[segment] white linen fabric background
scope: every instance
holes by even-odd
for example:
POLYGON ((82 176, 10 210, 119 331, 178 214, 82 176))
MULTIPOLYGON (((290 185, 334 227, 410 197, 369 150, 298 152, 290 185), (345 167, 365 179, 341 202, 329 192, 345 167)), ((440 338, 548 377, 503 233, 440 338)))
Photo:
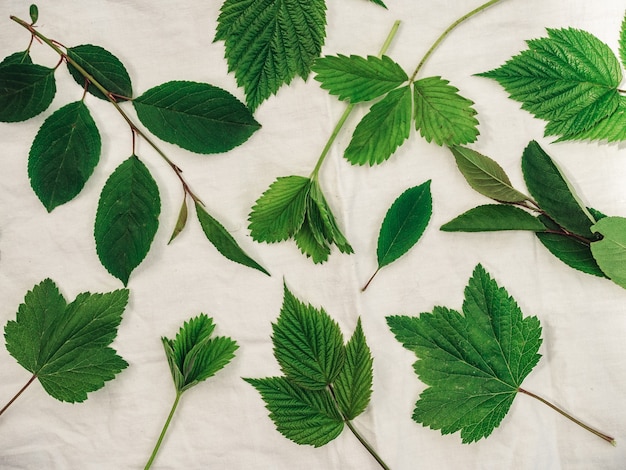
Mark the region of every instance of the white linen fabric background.
MULTIPOLYGON (((221 155, 197 155, 165 143, 159 144, 183 170, 193 189, 246 250, 272 273, 270 277, 227 260, 207 241, 195 219, 171 245, 167 245, 183 194, 173 173, 147 144, 139 140, 137 152, 158 182, 162 200, 161 224, 146 260, 130 276, 130 300, 113 346, 131 365, 80 405, 53 400, 35 382, 0 419, 0 469, 140 469, 148 459, 175 396, 160 337, 173 337, 184 321, 202 312, 214 318, 218 334, 232 337, 241 345, 231 365, 184 395, 153 469, 373 469, 380 468, 348 430, 322 448, 296 445, 276 432, 260 395, 240 377, 263 377, 281 374, 272 354, 271 327, 281 308, 284 281, 297 298, 328 311, 349 337, 359 316, 375 360, 371 406, 353 422, 393 469, 626 469, 626 360, 626 291, 609 281, 574 271, 552 256, 531 233, 443 233, 438 227, 469 208, 489 202, 466 185, 448 151, 425 141, 415 132, 387 163, 374 167, 352 167, 341 155, 365 107, 356 107, 321 170, 322 188, 356 254, 346 255, 334 250, 326 264, 315 265, 301 254, 293 241, 271 245, 252 242, 246 220, 252 204, 277 176, 308 175, 345 106, 310 79, 299 79, 259 106, 254 117, 264 126, 240 147, 221 155), (527 396, 518 396, 505 419, 489 438, 464 446, 458 434, 444 436, 411 420, 412 409, 424 386, 412 371, 415 356, 400 345, 386 326, 385 315, 417 315, 439 305, 460 309, 467 280, 478 262, 516 299, 525 315, 537 315, 543 327, 542 359, 524 383, 528 388, 617 439, 616 449, 527 396), (423 238, 406 256, 382 270, 365 294, 359 290, 375 269, 377 233, 387 208, 405 189, 432 179, 434 212, 423 238)), ((544 125, 511 100, 496 82, 472 75, 495 68, 525 48, 525 40, 545 36, 545 28, 575 27, 593 33, 616 51, 625 0, 505 0, 458 27, 427 62, 421 76, 441 75, 477 104, 480 135, 473 148, 499 161, 519 189, 525 189, 519 164, 523 148, 535 138, 571 178, 586 203, 608 214, 626 216, 626 167, 624 144, 559 143, 543 138, 544 125)), ((12 319, 27 290, 49 276, 69 301, 81 292, 109 292, 123 286, 98 263, 92 232, 98 196, 107 177, 131 152, 131 133, 111 105, 88 95, 87 102, 103 140, 101 161, 79 197, 48 214, 30 188, 27 173, 28 150, 45 117, 83 93, 62 67, 56 74, 58 90, 52 106, 39 116, 21 123, 0 123, 0 325, 12 319)), ((39 31, 67 46, 97 44, 112 52, 128 67, 135 95, 169 80, 196 80, 219 86, 244 99, 243 93, 227 70, 223 42, 213 42, 221 0, 104 0, 87 2, 41 0, 39 31)), ((377 54, 395 19, 403 21, 388 54, 410 72, 447 25, 484 2, 477 0, 386 0, 388 11, 364 0, 328 0, 326 54, 377 54)), ((28 18, 28 1, 2 0, 0 7, 0 57, 25 48, 30 36, 8 16, 28 18)), ((7 402, 29 377, 0 343, 0 402, 7 402)), ((52 67, 59 58, 46 46, 33 45, 34 60, 52 67)))

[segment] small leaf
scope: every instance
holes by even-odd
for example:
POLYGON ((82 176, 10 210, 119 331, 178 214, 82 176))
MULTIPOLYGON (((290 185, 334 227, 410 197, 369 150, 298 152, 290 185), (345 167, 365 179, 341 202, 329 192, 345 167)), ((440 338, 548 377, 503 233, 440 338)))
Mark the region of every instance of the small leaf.
POLYGON ((433 141, 437 144, 450 146, 470 143, 475 141, 479 133, 477 128, 478 122, 475 117, 476 111, 472 108, 473 102, 461 96, 458 89, 450 85, 448 81, 438 77, 430 77, 418 80, 414 84, 414 99, 415 127, 428 142, 433 141))
POLYGON ((97 252, 101 262, 106 269, 126 285, 131 273, 146 256, 158 227, 158 218, 160 211, 160 199, 157 185, 146 167, 134 154, 115 169, 106 182, 101 194, 96 215, 94 234, 97 252))
POLYGON ((186 197, 184 197, 176 224, 168 243, 169 244, 180 234, 186 225, 188 216, 188 212, 187 203, 186 197))
POLYGON ((317 181, 311 182, 310 197, 317 206, 324 227, 323 231, 328 242, 336 245, 341 253, 350 254, 354 252, 352 247, 339 228, 331 209, 327 202, 317 181))
POLYGON ((299 386, 311 390, 323 390, 337 378, 344 364, 345 358, 345 351, 342 334, 336 322, 330 318, 326 312, 304 304, 294 297, 285 284, 284 289, 284 297, 280 315, 273 327, 272 339, 274 347, 274 354, 283 372, 291 382, 299 386))
POLYGON ((543 232, 546 228, 538 219, 520 208, 508 205, 500 205, 492 204, 479 206, 464 213, 447 223, 441 226, 440 230, 448 232, 473 232, 492 231, 515 230, 525 230, 537 232, 543 232))
POLYGON ((213 85, 188 81, 171 81, 150 89, 132 101, 141 122, 154 134, 161 139, 196 153, 206 154, 226 152, 246 141, 260 126, 254 119, 249 109, 230 93, 213 85))
MULTIPOLYGON (((132 96, 132 85, 131 80, 126 69, 120 60, 110 52, 99 46, 86 44, 68 48, 67 51, 68 57, 78 64, 81 67, 108 91, 114 94, 116 101, 121 102, 133 97, 132 96)), ((70 63, 68 63, 68 69, 73 78, 80 86, 84 87, 86 83, 86 77, 75 67, 70 63)), ((91 84, 89 84, 87 90, 92 95, 104 100, 109 100, 98 88, 91 84)))
POLYGON ((31 4, 29 10, 30 17, 32 22, 31 25, 33 25, 37 22, 38 18, 38 14, 39 14, 37 5, 33 4, 31 4))
POLYGON ((82 402, 87 399, 87 393, 97 390, 129 365, 108 345, 115 339, 122 314, 127 304, 129 292, 125 289, 103 294, 82 293, 68 305, 52 280, 46 279, 29 291, 18 310, 16 320, 7 322, 4 332, 7 350, 22 366, 37 376, 47 393, 59 400, 67 402, 82 402))
MULTIPOLYGON (((315 264, 326 262, 331 251, 331 248, 328 242, 322 235, 321 239, 317 232, 320 229, 321 217, 319 222, 311 222, 311 213, 307 211, 304 222, 294 237, 296 244, 303 254, 312 259, 315 264)), ((312 203, 311 197, 308 199, 309 207, 312 203)), ((314 206, 317 212, 319 217, 319 209, 314 206)), ((321 230, 326 230, 322 224, 321 230)))
POLYGON ((400 66, 387 56, 380 58, 371 55, 366 58, 354 55, 348 56, 340 54, 336 56, 328 56, 317 59, 314 63, 312 69, 316 73, 315 80, 320 82, 322 88, 328 90, 330 94, 335 95, 341 100, 347 100, 353 103, 372 100, 381 96, 398 87, 408 80, 408 76, 400 66))
POLYGON ((620 58, 623 66, 626 68, 626 14, 622 22, 620 33, 619 44, 619 48, 620 58))
POLYGON ((511 203, 522 202, 528 199, 527 196, 513 188, 510 180, 500 165, 492 159, 473 150, 464 147, 457 146, 449 148, 455 157, 458 168, 463 175, 470 186, 479 193, 499 202, 509 202, 511 203))
POLYGON ((7 65, 14 64, 33 64, 30 54, 28 50, 24 50, 26 51, 17 52, 10 55, 4 58, 0 63, 0 67, 7 65))
POLYGON ((258 270, 268 275, 271 275, 263 267, 247 255, 241 248, 236 241, 228 231, 202 207, 202 205, 196 202, 195 206, 197 216, 203 231, 208 239, 223 256, 233 261, 258 270))
POLYGON ((0 67, 0 122, 17 122, 27 120, 39 114, 48 108, 56 94, 56 86, 53 69, 30 63, 27 60, 21 63, 11 63, 0 67))
POLYGON ((626 218, 618 217, 605 217, 592 226, 592 231, 600 233, 603 237, 601 240, 591 243, 591 251, 601 270, 614 282, 624 288, 626 288, 626 218))
POLYGON ((56 207, 73 199, 82 189, 99 161, 101 146, 101 139, 96 125, 83 101, 68 104, 55 112, 45 120, 33 142, 29 153, 28 170, 31 185, 38 197, 49 212, 56 207))
POLYGON ((369 0, 372 2, 387 9, 387 6, 381 1, 383 0, 369 0))
POLYGON ((388 159, 403 142, 410 136, 412 111, 411 90, 408 85, 390 92, 381 100, 374 104, 357 126, 354 132, 350 143, 345 151, 344 156, 353 165, 362 165, 366 164, 373 165, 381 163, 388 159))

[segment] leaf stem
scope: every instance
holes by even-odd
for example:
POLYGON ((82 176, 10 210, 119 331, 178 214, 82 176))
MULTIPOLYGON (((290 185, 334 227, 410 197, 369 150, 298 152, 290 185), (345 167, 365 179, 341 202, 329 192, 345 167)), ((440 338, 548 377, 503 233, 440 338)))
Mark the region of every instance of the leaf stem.
POLYGON ((428 59, 446 37, 460 24, 489 7, 497 3, 502 0, 491 0, 464 15, 451 24, 437 39, 426 53, 416 68, 410 79, 411 84, 415 79, 415 78, 428 59))
POLYGON ((149 459, 144 468, 144 470, 148 470, 151 466, 155 459, 162 442, 175 412, 178 405, 183 392, 177 391, 175 400, 159 437, 151 455, 149 459))
POLYGON ((37 376, 38 375, 34 374, 33 375, 28 381, 17 393, 0 411, 0 415, 2 415, 17 398, 24 392, 37 377, 37 376))
POLYGON ((586 430, 592 433, 613 445, 616 446, 616 442, 614 438, 607 435, 598 431, 583 423, 555 405, 541 397, 520 387, 516 390, 521 393, 525 394, 534 398, 543 403, 567 418, 580 426, 586 430))
POLYGON ((380 267, 378 267, 374 273, 363 287, 362 286, 361 292, 364 292, 368 287, 380 270, 380 267))

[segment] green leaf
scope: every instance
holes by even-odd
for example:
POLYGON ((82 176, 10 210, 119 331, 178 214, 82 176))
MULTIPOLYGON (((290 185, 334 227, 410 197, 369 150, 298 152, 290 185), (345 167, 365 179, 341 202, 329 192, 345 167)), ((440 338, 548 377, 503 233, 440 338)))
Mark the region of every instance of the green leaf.
POLYGON ((556 257, 569 266, 582 272, 600 277, 607 277, 598 265, 591 252, 590 245, 563 235, 550 233, 536 233, 541 243, 556 257))
POLYGON ((324 236, 319 234, 319 230, 325 230, 319 214, 319 209, 313 203, 311 198, 308 198, 308 207, 303 224, 295 234, 294 239, 298 247, 307 257, 312 259, 315 264, 326 262, 331 251, 329 243, 324 236), (318 221, 314 222, 311 219, 316 216, 310 212, 313 212, 317 214, 318 221))
POLYGON ((343 420, 327 390, 310 390, 299 387, 287 378, 283 377, 271 377, 259 379, 244 379, 260 393, 270 413, 270 417, 275 424, 278 431, 287 438, 300 445, 311 445, 315 447, 323 446, 338 436, 343 429, 343 420))
POLYGON ((17 122, 29 119, 39 114, 48 108, 56 94, 56 86, 53 69, 23 61, 25 62, 19 63, 11 63, 0 67, 0 122, 17 122))
MULTIPOLYGON (((133 93, 131 80, 126 69, 120 60, 110 52, 99 46, 86 44, 68 48, 67 51, 68 57, 75 62, 108 91, 114 94, 116 101, 121 102, 131 98, 133 93)), ((86 78, 75 66, 68 62, 68 70, 74 79, 80 86, 84 87, 86 83, 86 78)), ((108 100, 108 97, 92 84, 87 84, 87 91, 97 97, 104 100, 108 100)))
POLYGON ((49 212, 56 207, 73 199, 82 189, 99 161, 101 149, 101 139, 96 125, 83 101, 78 101, 65 106, 55 112, 45 120, 33 142, 29 153, 28 172, 32 187, 38 197, 49 212))
POLYGON ((31 4, 29 8, 29 13, 31 20, 33 26, 37 21, 38 19, 38 14, 39 14, 37 5, 33 4, 31 4))
POLYGON ((305 217, 308 196, 311 186, 309 178, 299 176, 278 177, 256 202, 249 216, 249 227, 252 238, 256 241, 271 243, 282 241, 293 237, 302 227, 305 217))
POLYGON ((622 141, 626 140, 626 97, 620 95, 619 104, 615 112, 600 121, 593 127, 583 132, 571 136, 568 140, 582 140, 616 142, 622 141))
POLYGON ((388 159, 403 142, 410 136, 412 111, 411 90, 408 85, 389 92, 382 100, 374 104, 357 126, 354 132, 350 143, 345 151, 344 156, 350 163, 361 165, 367 164, 372 165, 381 163, 388 159))
POLYGON ((626 67, 626 14, 622 22, 619 41, 619 48, 620 58, 623 66, 626 67))
POLYGON ((223 256, 233 261, 258 270, 268 275, 271 275, 263 267, 247 255, 228 231, 200 205, 197 201, 195 205, 197 216, 203 231, 208 239, 223 256))
POLYGON ((525 230, 537 232, 541 232, 545 231, 545 227, 538 219, 527 212, 515 206, 490 204, 476 207, 460 215, 446 224, 442 225, 440 229, 447 232, 473 232, 492 231, 515 230, 525 230))
POLYGON ((326 312, 304 304, 294 297, 285 284, 284 289, 284 297, 280 315, 277 321, 273 326, 273 336, 274 354, 284 374, 296 385, 311 390, 323 390, 337 378, 344 364, 345 358, 345 351, 342 334, 336 322, 330 318, 326 312))
POLYGON ((492 159, 473 150, 464 147, 456 146, 450 148, 460 171, 470 186, 479 193, 499 202, 508 202, 513 203, 526 201, 528 197, 514 188, 509 178, 499 164, 492 159))
POLYGON ((7 65, 14 64, 31 64, 33 63, 28 49, 24 51, 16 52, 4 58, 0 63, 0 67, 7 65))
POLYGON ((373 359, 362 329, 360 317, 353 335, 346 345, 346 357, 345 364, 334 384, 334 388, 338 403, 342 412, 347 419, 352 420, 363 412, 368 406, 372 392, 373 372, 373 359))
POLYGON ((261 126, 254 119, 249 109, 230 93, 213 85, 188 81, 171 81, 150 89, 132 101, 141 122, 154 134, 161 139, 190 151, 203 154, 220 153, 230 150, 246 141, 261 126))
POLYGON ((387 6, 380 0, 370 0, 371 2, 383 7, 386 9, 387 9, 387 6))
POLYGON ((188 211, 186 197, 184 197, 179 213, 175 227, 168 243, 169 244, 180 234, 186 225, 188 217, 188 211))
POLYGON ((587 237, 591 236, 590 227, 594 221, 589 213, 572 190, 571 186, 555 163, 536 141, 531 141, 524 151, 522 158, 522 169, 527 188, 538 204, 550 217, 560 225, 573 233, 587 237))
POLYGON ((36 375, 46 392, 56 399, 67 402, 81 402, 87 399, 87 393, 98 390, 128 365, 109 345, 115 339, 122 314, 127 304, 129 292, 125 289, 103 294, 81 293, 71 304, 67 303, 52 280, 46 279, 26 294, 24 301, 19 307, 15 321, 10 321, 6 324, 4 332, 7 350, 24 368, 36 375))
POLYGON ((366 58, 354 55, 348 56, 340 54, 336 56, 328 56, 317 59, 314 63, 312 69, 316 73, 315 80, 320 82, 322 88, 328 90, 330 94, 335 95, 341 100, 347 100, 353 103, 372 100, 381 96, 398 87, 408 80, 408 76, 400 66, 387 56, 380 57, 370 56, 366 58))
POLYGON ((510 95, 512 99, 523 103, 522 108, 532 113, 538 118, 548 121, 545 135, 562 136, 561 140, 565 140, 590 129, 615 111, 619 103, 619 95, 617 89, 622 79, 622 75, 619 62, 609 47, 594 36, 584 31, 568 28, 570 29, 548 29, 548 37, 527 41, 528 48, 499 68, 479 75, 497 80, 510 95))
POLYGON ((418 80, 414 83, 415 127, 428 142, 434 141, 437 145, 446 145, 450 146, 470 143, 475 141, 479 133, 477 128, 478 122, 475 117, 476 111, 472 108, 473 102, 461 96, 458 89, 450 85, 448 81, 438 77, 430 77, 418 80))
POLYGON ((604 237, 600 240, 591 243, 590 249, 601 270, 614 282, 624 288, 626 288, 626 218, 618 217, 605 217, 592 226, 592 231, 600 233, 604 237))
POLYGON ((415 421, 445 434, 461 431, 462 442, 469 443, 488 436, 500 423, 508 411, 522 382, 539 360, 541 325, 536 317, 524 317, 516 303, 503 288, 499 288, 482 267, 478 264, 465 290, 463 314, 443 307, 436 307, 432 313, 423 313, 419 317, 397 316, 387 317, 387 323, 398 341, 416 354, 418 360, 414 365, 415 372, 428 387, 420 396, 413 415, 415 421))
POLYGON ((312 181, 310 189, 310 197, 319 210, 319 214, 324 225, 323 232, 328 242, 336 245, 341 253, 350 254, 354 252, 352 247, 339 228, 335 218, 329 206, 317 181, 312 181))
POLYGON ((289 84, 297 75, 304 79, 308 77, 313 60, 319 57, 325 37, 326 15, 326 5, 324 0, 226 0, 221 7, 215 40, 225 40, 225 54, 230 72, 234 71, 238 85, 244 88, 249 106, 254 110, 266 99, 277 92, 283 84, 289 84))
POLYGON ((227 365, 233 358, 238 346, 235 341, 227 337, 211 337, 215 326, 212 319, 205 314, 201 314, 185 322, 174 339, 161 338, 177 392, 181 393, 212 376, 227 365))
POLYGON ((121 280, 126 286, 131 273, 141 262, 148 252, 158 226, 158 218, 160 211, 160 199, 157 185, 146 167, 137 157, 133 155, 117 167, 108 179, 101 193, 96 215, 94 234, 98 256, 104 267, 114 276, 121 280))

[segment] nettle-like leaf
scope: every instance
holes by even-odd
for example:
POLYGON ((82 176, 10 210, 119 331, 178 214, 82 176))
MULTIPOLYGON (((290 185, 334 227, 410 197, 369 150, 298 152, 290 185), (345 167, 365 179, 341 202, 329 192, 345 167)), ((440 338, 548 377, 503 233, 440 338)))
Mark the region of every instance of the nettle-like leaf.
POLYGON ((245 142, 261 126, 254 119, 249 109, 231 94, 221 88, 205 83, 186 81, 171 81, 153 88, 133 100, 133 105, 141 122, 154 134, 163 140, 177 145, 193 152, 204 154, 225 152, 245 142))
MULTIPOLYGON (((99 46, 87 44, 73 47, 67 49, 67 53, 68 57, 81 67, 101 85, 114 95, 116 101, 125 101, 132 98, 132 85, 131 80, 125 67, 120 60, 111 53, 99 46)), ((87 91, 93 95, 104 100, 108 100, 108 97, 92 84, 87 83, 83 74, 76 69, 73 64, 68 62, 68 70, 76 82, 82 86, 87 86, 87 91)))
POLYGON ((7 350, 22 366, 33 374, 33 380, 37 378, 48 394, 59 400, 67 402, 81 402, 87 399, 87 393, 100 389, 128 365, 109 345, 115 339, 122 314, 127 304, 129 292, 125 289, 102 294, 81 293, 69 305, 52 280, 46 279, 26 294, 24 301, 19 307, 16 319, 7 323, 4 332, 7 350))
POLYGON ((17 122, 29 119, 39 114, 48 108, 56 94, 56 84, 54 76, 54 69, 30 63, 27 59, 18 63, 16 58, 10 58, 8 64, 0 66, 0 122, 17 122))
POLYGON ((592 231, 602 234, 602 239, 591 243, 591 251, 601 270, 614 282, 624 288, 626 288, 626 218, 618 217, 605 217, 592 226, 592 231))
POLYGON ((101 139, 95 123, 83 101, 79 101, 67 105, 56 111, 45 120, 33 142, 29 153, 28 172, 32 187, 35 193, 49 212, 56 207, 73 199, 82 189, 99 161, 101 146, 101 139))
POLYGON ((471 209, 445 224, 440 227, 441 231, 454 232, 472 232, 493 231, 516 230, 526 230, 536 232, 541 232, 547 229, 540 220, 524 210, 515 206, 490 204, 491 205, 484 205, 471 209))
POLYGON ((106 182, 101 194, 96 215, 94 233, 97 252, 102 265, 114 276, 118 278, 126 285, 132 272, 146 256, 158 227, 158 218, 160 211, 160 199, 157 185, 146 167, 134 154, 115 169, 106 182))
POLYGON ((225 54, 230 72, 234 71, 238 85, 244 88, 248 104, 252 110, 256 109, 264 100, 276 93, 283 84, 289 84, 296 75, 306 79, 310 73, 312 61, 319 57, 325 37, 326 15, 326 0, 226 0, 221 8, 215 40, 225 40, 225 54))

